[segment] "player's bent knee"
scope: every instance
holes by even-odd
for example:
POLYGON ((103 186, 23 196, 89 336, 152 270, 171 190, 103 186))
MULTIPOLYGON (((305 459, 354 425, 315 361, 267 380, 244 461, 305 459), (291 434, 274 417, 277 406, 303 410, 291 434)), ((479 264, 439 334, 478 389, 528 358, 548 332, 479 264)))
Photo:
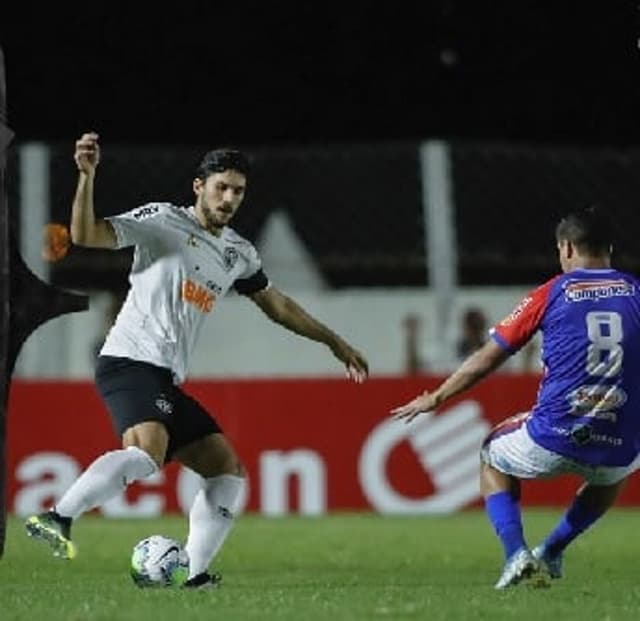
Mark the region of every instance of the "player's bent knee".
POLYGON ((242 477, 246 477, 246 469, 236 454, 230 446, 225 453, 221 454, 217 452, 212 452, 208 461, 211 471, 216 475, 225 475, 227 474, 242 477))
POLYGON ((578 496, 581 500, 581 502, 596 512, 600 513, 604 513, 614 505, 626 482, 626 476, 625 478, 610 485, 600 485, 586 484, 578 491, 578 496))
POLYGON ((212 434, 176 451, 174 455, 176 460, 203 477, 208 478, 224 475, 230 475, 245 477, 246 471, 233 448, 226 438, 220 434, 212 434))
POLYGON ((163 424, 155 421, 148 421, 132 427, 126 430, 122 437, 122 443, 124 448, 135 447, 143 451, 152 458, 158 467, 161 467, 164 463, 169 440, 168 433, 163 424))
POLYGON ((232 475, 244 478, 246 475, 246 470, 241 462, 234 455, 230 456, 226 459, 221 460, 219 455, 211 455, 204 458, 199 466, 198 472, 201 476, 208 477, 214 477, 222 475, 232 475))

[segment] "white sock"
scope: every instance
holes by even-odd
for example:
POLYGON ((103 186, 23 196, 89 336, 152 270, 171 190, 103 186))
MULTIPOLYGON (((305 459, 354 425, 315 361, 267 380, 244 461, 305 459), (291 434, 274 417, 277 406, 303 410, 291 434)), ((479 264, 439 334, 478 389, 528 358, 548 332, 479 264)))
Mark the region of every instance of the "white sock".
POLYGON ((83 513, 102 504, 123 490, 133 481, 146 478, 158 470, 158 466, 150 456, 144 450, 132 446, 127 448, 108 452, 96 459, 71 486, 55 506, 55 511, 63 517, 69 517, 75 519, 83 513))
POLYGON ((203 487, 197 494, 190 511, 189 520, 189 535, 185 548, 189 558, 189 579, 207 570, 212 560, 218 552, 231 529, 245 483, 244 478, 234 475, 226 474, 205 480, 203 487))

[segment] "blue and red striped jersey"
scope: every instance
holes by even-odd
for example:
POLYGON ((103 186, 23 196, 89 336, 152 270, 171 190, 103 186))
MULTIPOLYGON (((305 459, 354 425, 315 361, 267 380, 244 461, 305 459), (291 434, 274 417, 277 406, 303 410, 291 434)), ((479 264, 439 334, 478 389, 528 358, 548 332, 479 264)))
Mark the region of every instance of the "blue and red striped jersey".
POLYGON ((492 328, 491 336, 505 351, 516 352, 539 330, 542 336, 542 358, 544 373, 527 427, 534 441, 548 449, 581 462, 595 465, 626 466, 640 453, 640 280, 634 276, 614 269, 578 269, 555 277, 531 292, 516 306, 512 313, 492 328))

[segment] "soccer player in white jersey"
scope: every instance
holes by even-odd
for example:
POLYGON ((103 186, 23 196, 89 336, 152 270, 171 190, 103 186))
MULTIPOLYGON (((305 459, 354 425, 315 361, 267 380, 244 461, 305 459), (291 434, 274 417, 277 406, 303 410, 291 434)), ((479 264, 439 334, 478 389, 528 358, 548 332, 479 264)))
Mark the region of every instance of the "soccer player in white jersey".
POLYGON ((129 483, 149 477, 173 459, 201 475, 205 481, 190 510, 186 549, 191 564, 186 588, 215 587, 220 581, 219 574, 209 574, 209 566, 229 533, 245 483, 245 472, 234 450, 215 420, 192 398, 180 389, 202 322, 231 287, 252 300, 270 319, 298 334, 324 344, 345 365, 348 378, 361 383, 368 375, 368 365, 363 355, 271 284, 264 273, 256 248, 227 226, 245 197, 249 161, 236 150, 216 150, 206 153, 192 183, 196 205, 183 209, 168 203, 151 203, 114 217, 101 219, 94 214, 94 180, 100 157, 99 136, 95 133, 85 133, 76 143, 74 158, 80 174, 72 208, 71 231, 73 242, 82 246, 114 249, 135 245, 129 293, 102 348, 96 367, 96 383, 122 441, 122 450, 109 451, 95 460, 49 511, 27 518, 27 533, 49 544, 55 556, 72 559, 77 552, 70 535, 71 521, 123 491, 129 483))
POLYGON ((544 373, 532 411, 514 415, 495 427, 486 439, 481 450, 481 485, 486 512, 503 546, 505 558, 503 571, 495 586, 499 590, 530 579, 561 578, 564 549, 612 507, 625 481, 640 465, 640 279, 611 267, 612 228, 609 220, 600 209, 590 208, 567 215, 557 224, 556 237, 562 273, 536 288, 517 305, 512 313, 490 331, 491 339, 432 393, 426 392, 391 413, 409 422, 422 412, 432 411, 484 378, 531 339, 538 330, 542 333, 544 373), (519 504, 521 480, 554 477, 564 474, 577 474, 584 482, 559 524, 540 545, 530 551, 524 536, 519 504))

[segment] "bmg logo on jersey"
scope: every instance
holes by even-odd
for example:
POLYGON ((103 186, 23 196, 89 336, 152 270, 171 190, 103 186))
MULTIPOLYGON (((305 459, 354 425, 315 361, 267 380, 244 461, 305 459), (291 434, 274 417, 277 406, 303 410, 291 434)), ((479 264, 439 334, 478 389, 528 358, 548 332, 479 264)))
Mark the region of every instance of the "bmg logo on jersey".
POLYGON ((207 290, 206 286, 201 285, 191 280, 188 279, 183 281, 181 289, 181 296, 184 301, 194 306, 200 311, 204 313, 208 313, 212 310, 215 300, 215 296, 207 290))

